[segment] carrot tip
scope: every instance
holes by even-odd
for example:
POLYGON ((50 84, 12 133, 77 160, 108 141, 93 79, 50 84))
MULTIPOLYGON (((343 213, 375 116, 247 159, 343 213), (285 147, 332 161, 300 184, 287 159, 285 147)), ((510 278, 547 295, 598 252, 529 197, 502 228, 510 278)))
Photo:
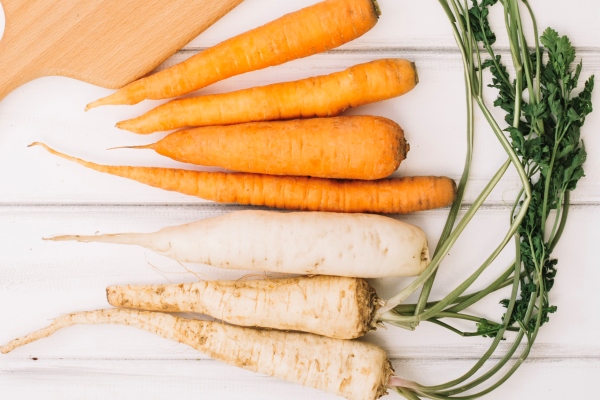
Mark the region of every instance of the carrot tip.
POLYGON ((94 101, 90 103, 85 106, 84 111, 89 111, 90 109, 105 105, 113 105, 116 103, 112 101, 113 95, 110 95, 103 98, 94 101))
POLYGON ((100 106, 113 105, 132 105, 137 103, 144 99, 139 97, 131 98, 129 90, 122 90, 130 85, 128 85, 109 95, 96 100, 86 105, 85 109, 86 111, 100 106))
POLYGON ((45 144, 41 142, 33 142, 26 147, 30 148, 28 147, 40 146, 46 149, 48 149, 48 146, 45 144))
POLYGON ((122 130, 126 130, 135 133, 142 133, 137 130, 133 128, 132 128, 130 120, 123 120, 125 121, 120 121, 116 123, 115 127, 122 130))
POLYGON ((151 148, 152 145, 151 144, 149 145, 130 146, 121 146, 109 148, 107 150, 126 149, 146 149, 151 148))

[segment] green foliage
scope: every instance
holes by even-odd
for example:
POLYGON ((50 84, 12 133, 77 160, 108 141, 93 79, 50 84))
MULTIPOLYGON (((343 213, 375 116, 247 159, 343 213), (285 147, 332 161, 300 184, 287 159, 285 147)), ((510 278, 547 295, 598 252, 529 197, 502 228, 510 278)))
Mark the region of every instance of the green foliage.
MULTIPOLYGON (((548 314, 556 312, 556 307, 549 305, 546 293, 553 287, 556 274, 557 260, 550 257, 549 244, 554 238, 545 234, 549 210, 557 210, 559 218, 566 191, 575 190, 578 181, 584 176, 583 165, 586 159, 585 147, 580 139, 580 131, 586 117, 592 110, 591 96, 594 84, 594 76, 588 80, 579 94, 573 98, 573 92, 577 87, 582 68, 581 62, 573 69, 576 53, 568 38, 560 35, 549 27, 540 38, 549 59, 542 65, 540 78, 541 97, 537 103, 522 103, 519 126, 506 128, 511 144, 526 170, 530 172, 532 195, 526 215, 519 228, 521 257, 525 276, 521 279, 520 296, 516 303, 514 311, 509 317, 511 326, 521 322, 528 330, 533 328, 524 322, 531 296, 541 296, 541 326, 550 319, 548 314), (539 131, 538 126, 543 126, 543 131, 539 131)), ((489 68, 493 78, 490 87, 498 89, 498 97, 494 104, 507 112, 506 121, 511 124, 514 119, 516 91, 514 84, 507 83, 506 67, 502 66, 500 56, 487 60, 481 67, 489 68)), ((507 307, 509 303, 507 298, 500 303, 507 307)))
MULTIPOLYGON (((477 104, 510 158, 487 186, 494 187, 511 163, 516 169, 524 190, 513 209, 511 227, 501 244, 475 273, 440 301, 426 303, 429 291, 415 306, 403 305, 398 307, 397 321, 401 327, 412 321, 428 320, 463 336, 482 336, 492 338, 490 348, 472 368, 457 379, 435 386, 418 385, 402 388, 398 391, 408 399, 423 398, 472 400, 489 393, 508 379, 527 357, 540 329, 558 309, 550 303, 549 295, 557 275, 558 260, 551 254, 562 234, 568 214, 569 194, 585 175, 584 166, 587 155, 580 133, 586 118, 592 111, 593 76, 578 90, 583 63, 575 64, 576 52, 569 39, 550 28, 543 32, 531 54, 523 29, 522 16, 527 9, 537 37, 537 24, 528 0, 472 0, 470 9, 466 0, 438 0, 450 20, 457 43, 464 61, 468 104, 477 104), (490 285, 480 291, 459 297, 505 246, 511 236, 516 238, 516 262, 490 285), (504 10, 506 32, 510 43, 510 58, 518 73, 512 78, 500 55, 496 55, 492 47, 497 40, 489 22, 490 7, 500 4, 504 10), (461 312, 492 293, 507 286, 512 286, 511 297, 500 302, 507 309, 500 323, 461 312), (491 114, 482 92, 485 69, 491 76, 491 82, 487 86, 496 89, 498 94, 493 106, 504 110, 507 127, 503 129, 491 114), (496 351, 506 332, 516 332, 511 349, 488 371, 473 378, 496 351), (464 332, 440 320, 452 318, 471 321, 477 325, 477 332, 464 332), (510 369, 500 372, 512 359, 522 341, 526 340, 516 363, 510 369), (474 390, 493 377, 495 382, 478 392, 474 390), (490 58, 482 62, 482 51, 487 52, 490 58), (414 312, 413 320, 405 314, 414 312)), ((456 227, 463 225, 477 211, 479 196, 456 227)), ((470 124, 467 128, 468 139, 472 137, 473 114, 467 110, 470 124)), ((468 176, 470 166, 468 161, 463 176, 468 176)), ((457 228, 448 237, 456 238, 457 228)))
POLYGON ((499 330, 501 329, 502 325, 494 322, 489 321, 486 319, 482 319, 476 324, 477 328, 477 336, 487 337, 491 338, 496 336, 499 330))
MULTIPOLYGON (((473 6, 469 11, 469 18, 471 22, 471 30, 476 41, 487 43, 490 45, 494 44, 496 40, 496 36, 491 29, 488 18, 489 14, 489 7, 497 3, 499 0, 483 0, 481 4, 478 4, 476 0, 472 0, 473 6)), ((466 17, 461 15, 465 24, 466 24, 466 17)))

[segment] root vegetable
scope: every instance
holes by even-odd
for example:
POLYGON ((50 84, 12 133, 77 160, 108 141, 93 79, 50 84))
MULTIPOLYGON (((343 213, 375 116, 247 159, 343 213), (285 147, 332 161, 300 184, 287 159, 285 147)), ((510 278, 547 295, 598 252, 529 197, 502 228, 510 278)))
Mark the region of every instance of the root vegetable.
POLYGON ((135 104, 145 99, 162 99, 174 97, 197 90, 224 79, 247 72, 281 64, 291 60, 305 57, 332 49, 361 36, 377 24, 379 9, 376 0, 327 0, 286 15, 265 25, 227 40, 167 69, 129 84, 112 95, 89 104, 86 109, 103 105, 118 104, 135 104))
POLYGON ((204 314, 235 325, 259 327, 309 332, 329 337, 344 339, 353 339, 362 336, 373 328, 375 311, 380 301, 377 297, 374 289, 363 279, 325 276, 266 279, 242 281, 206 281, 182 284, 144 285, 110 286, 107 290, 107 300, 113 306, 153 311, 172 312, 188 312, 204 314))
POLYGON ((447 206, 453 202, 456 194, 456 183, 447 177, 417 177, 395 178, 372 181, 354 180, 339 180, 303 177, 277 176, 263 174, 208 172, 150 167, 110 166, 96 164, 60 153, 41 143, 33 143, 43 147, 50 153, 97 171, 123 177, 164 190, 173 191, 222 203, 234 203, 303 211, 322 211, 352 213, 366 212, 381 213, 407 213, 447 206))
POLYGON ((394 276, 414 276, 422 272, 429 262, 429 253, 425 234, 420 228, 388 217, 366 214, 347 214, 308 212, 283 213, 254 210, 243 210, 182 225, 165 228, 153 233, 128 233, 91 236, 71 235, 54 237, 50 240, 76 240, 82 242, 96 242, 139 245, 181 262, 201 263, 223 268, 253 270, 308 275, 328 275, 367 278, 374 278, 394 276))
POLYGON ((387 386, 393 370, 385 352, 375 345, 362 342, 329 338, 306 333, 286 332, 274 330, 263 330, 227 325, 223 323, 185 319, 162 313, 132 310, 111 309, 70 314, 58 317, 50 326, 13 341, 0 348, 0 352, 4 354, 26 344, 49 336, 60 329, 78 324, 116 324, 134 327, 189 346, 215 359, 232 365, 326 391, 354 400, 367 400, 376 399, 387 393, 387 386))
POLYGON ((144 134, 192 126, 225 125, 249 122, 316 117, 331 117, 339 114, 348 108, 355 107, 396 97, 405 94, 416 86, 418 80, 414 63, 401 59, 382 59, 354 66, 340 72, 289 82, 279 83, 221 94, 207 95, 191 98, 177 99, 157 107, 137 118, 119 122, 116 127, 137 133, 144 134))
POLYGON ((306 176, 328 178, 373 180, 387 177, 393 173, 405 157, 408 149, 402 129, 394 122, 386 118, 370 116, 349 116, 341 117, 269 122, 257 122, 226 126, 211 126, 175 132, 153 144, 132 147, 140 149, 150 149, 178 161, 200 165, 221 167, 235 171, 280 175, 306 176))

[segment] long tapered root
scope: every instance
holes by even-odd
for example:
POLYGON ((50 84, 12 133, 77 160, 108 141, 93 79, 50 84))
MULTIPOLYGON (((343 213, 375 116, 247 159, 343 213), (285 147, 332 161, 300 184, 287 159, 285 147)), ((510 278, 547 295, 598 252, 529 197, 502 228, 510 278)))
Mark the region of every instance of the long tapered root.
POLYGON ((107 150, 129 149, 153 149, 154 145, 155 144, 147 144, 147 145, 127 146, 120 146, 108 148, 107 150))
POLYGON ((48 327, 15 340, 0 348, 0 352, 4 354, 30 342, 47 337, 60 329, 77 324, 115 324, 135 327, 191 347, 215 359, 229 364, 340 395, 352 400, 374 400, 385 394, 393 370, 386 354, 381 348, 369 343, 329 338, 311 334, 246 328, 215 322, 184 319, 167 314, 134 310, 110 309, 70 314, 59 317, 48 327))
POLYGON ((364 212, 388 214, 402 214, 448 206, 454 201, 456 194, 456 184, 452 179, 445 177, 412 177, 383 179, 374 181, 354 180, 342 180, 319 178, 284 176, 275 176, 264 174, 211 172, 151 167, 111 166, 93 163, 58 152, 41 143, 33 143, 45 148, 50 153, 97 171, 130 179, 154 187, 222 203, 235 203, 301 211, 325 211, 341 213, 359 213, 364 212))
POLYGON ((61 235, 50 237, 46 237, 42 240, 53 241, 67 241, 90 242, 88 243, 95 242, 111 243, 120 244, 129 244, 131 240, 131 234, 126 235, 114 234, 109 234, 105 235, 98 235, 94 236, 88 235, 61 235))
POLYGON ((98 164, 91 163, 81 159, 64 154, 55 150, 44 143, 40 142, 33 142, 26 147, 40 146, 50 153, 61 158, 80 164, 89 168, 93 168, 93 166, 98 164))
POLYGON ((416 71, 413 63, 403 59, 381 59, 353 66, 340 72, 293 81, 273 84, 225 93, 173 100, 157 107, 138 117, 117 123, 118 128, 141 134, 145 134, 192 126, 226 125, 253 122, 315 117, 330 117, 338 115, 347 109, 385 100, 406 94, 417 85, 416 71))
POLYGON ((419 227, 391 218, 378 215, 309 212, 283 213, 255 210, 242 210, 177 226, 166 227, 156 232, 144 233, 127 233, 77 237, 76 240, 141 246, 183 263, 199 263, 227 269, 236 269, 308 275, 321 275, 372 278, 380 278, 394 276, 416 276, 426 268, 429 262, 429 255, 426 235, 419 227))
POLYGON ((113 306, 153 311, 202 313, 235 325, 260 327, 309 332, 325 336, 343 339, 352 339, 363 336, 367 332, 374 328, 374 315, 379 303, 375 290, 363 279, 325 276, 268 279, 241 281, 209 281, 181 284, 112 286, 107 288, 107 300, 113 306))
POLYGON ((135 326, 167 338, 167 331, 171 330, 174 321, 173 317, 167 314, 156 314, 155 318, 149 321, 147 312, 139 312, 134 310, 127 312, 123 312, 117 309, 106 309, 93 311, 68 314, 57 317, 49 326, 11 341, 7 345, 0 347, 0 353, 5 354, 9 353, 17 348, 41 339, 47 338, 59 330, 78 324, 114 324, 135 326))

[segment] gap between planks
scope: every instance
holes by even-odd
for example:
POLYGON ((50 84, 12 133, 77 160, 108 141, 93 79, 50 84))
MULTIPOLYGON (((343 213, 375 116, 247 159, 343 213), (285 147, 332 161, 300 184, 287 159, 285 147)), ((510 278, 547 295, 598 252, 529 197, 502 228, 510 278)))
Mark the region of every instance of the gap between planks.
MULTIPOLYGON (((111 209, 111 208, 123 210, 129 208, 139 209, 142 208, 166 210, 171 209, 180 208, 189 209, 187 208, 212 209, 218 212, 223 212, 241 210, 262 210, 278 212, 295 212, 292 210, 287 210, 255 206, 235 204, 221 204, 205 202, 201 203, 185 202, 155 203, 46 203, 42 202, 4 203, 0 203, 0 214, 4 211, 3 209, 11 210, 20 209, 50 209, 63 210, 71 208, 88 209, 96 208, 103 209, 111 209)), ((600 208, 600 203, 594 202, 587 202, 583 203, 571 203, 569 211, 584 209, 593 209, 600 208)), ((503 211, 512 209, 512 204, 483 204, 479 210, 496 211, 503 211)), ((448 207, 438 209, 428 210, 405 214, 389 214, 390 216, 407 215, 440 214, 447 214, 450 208, 448 207)), ((467 211, 472 204, 464 202, 459 211, 467 211)))
MULTIPOLYGON (((319 54, 353 54, 351 53, 362 54, 391 53, 414 53, 453 54, 460 55, 460 50, 456 47, 438 47, 430 46, 426 47, 414 46, 394 47, 396 46, 383 47, 372 47, 345 49, 333 49, 319 54)), ((586 46, 581 47, 575 47, 577 55, 595 55, 600 53, 600 47, 586 46)), ((198 53, 211 47, 186 47, 179 50, 174 54, 198 53)), ((495 48, 495 52, 499 54, 503 53, 510 54, 510 48, 506 46, 495 48)), ((528 48, 532 51, 536 50, 533 46, 528 48)), ((485 55, 485 49, 480 49, 485 55)))

